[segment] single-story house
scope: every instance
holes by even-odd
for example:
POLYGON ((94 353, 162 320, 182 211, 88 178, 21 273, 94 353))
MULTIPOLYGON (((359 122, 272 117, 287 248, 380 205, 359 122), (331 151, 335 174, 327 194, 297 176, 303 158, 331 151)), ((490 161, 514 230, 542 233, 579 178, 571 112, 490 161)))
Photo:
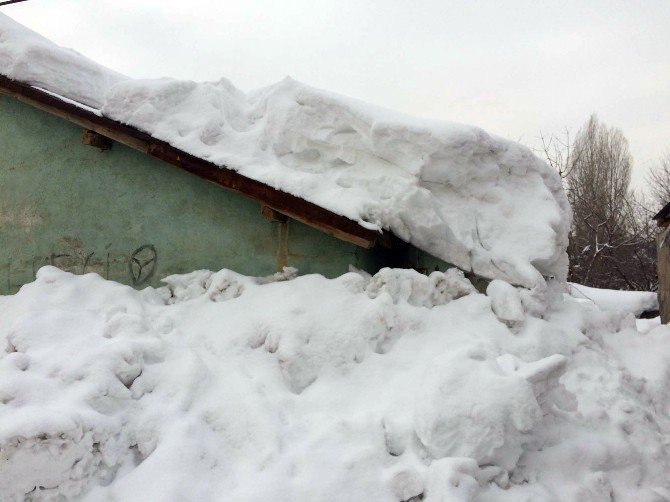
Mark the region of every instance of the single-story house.
POLYGON ((0 294, 9 294, 32 280, 39 268, 47 263, 77 273, 93 273, 134 286, 157 285, 163 276, 195 270, 229 268, 248 275, 266 276, 288 267, 332 277, 347 272, 351 266, 373 273, 383 267, 410 267, 426 273, 458 266, 473 279, 498 278, 531 288, 546 277, 566 278, 566 249, 570 210, 557 175, 525 147, 470 126, 411 118, 288 80, 254 93, 244 94, 226 80, 201 84, 170 79, 134 80, 108 69, 71 50, 60 47, 0 13, 0 278, 0 294))

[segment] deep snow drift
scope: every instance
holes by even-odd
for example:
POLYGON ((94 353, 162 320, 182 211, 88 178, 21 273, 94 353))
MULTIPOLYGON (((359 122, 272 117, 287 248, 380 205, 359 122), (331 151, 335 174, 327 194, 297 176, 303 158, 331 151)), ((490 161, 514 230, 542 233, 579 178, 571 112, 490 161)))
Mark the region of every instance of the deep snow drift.
POLYGON ((137 291, 91 274, 75 276, 47 266, 16 295, 0 298, 0 491, 3 500, 49 500, 81 498, 88 501, 357 500, 539 501, 670 500, 670 329, 663 325, 641 335, 631 314, 604 312, 571 298, 557 281, 531 291, 493 280, 486 295, 477 293, 456 269, 426 277, 413 271, 384 269, 372 277, 352 272, 331 281, 315 274, 296 278, 289 273, 259 280, 226 270, 169 277, 165 288, 137 291))
POLYGON ((398 237, 465 270, 530 287, 542 282, 542 275, 565 279, 567 268, 566 246, 571 212, 557 174, 527 148, 471 126, 415 118, 379 108, 288 79, 246 95, 227 80, 205 83, 167 79, 132 80, 106 69, 75 52, 59 47, 0 13, 0 73, 101 110, 104 115, 147 132, 187 152, 303 198, 373 229, 389 229, 398 237))

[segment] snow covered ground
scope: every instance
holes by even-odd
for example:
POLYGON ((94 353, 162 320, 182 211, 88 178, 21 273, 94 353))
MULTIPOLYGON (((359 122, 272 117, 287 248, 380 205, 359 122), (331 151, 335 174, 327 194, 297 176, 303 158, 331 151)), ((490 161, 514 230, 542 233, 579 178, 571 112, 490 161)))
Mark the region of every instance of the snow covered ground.
POLYGON ((427 500, 432 501, 670 501, 670 328, 661 325, 639 333, 631 313, 601 311, 596 305, 572 299, 558 280, 529 291, 495 279, 485 294, 477 293, 458 270, 424 276, 413 271, 384 269, 372 277, 352 272, 331 281, 318 275, 251 278, 226 270, 169 277, 165 288, 139 291, 92 275, 75 276, 47 266, 14 296, 0 297, 0 497, 3 501, 79 499, 90 501, 373 501, 427 500))
POLYGON ((622 291, 606 289, 594 288, 575 283, 569 283, 568 288, 571 295, 576 298, 590 301, 596 304, 600 309, 608 311, 618 311, 628 312, 638 316, 644 312, 659 311, 658 295, 654 292, 632 291, 622 291))
POLYGON ((307 86, 289 78, 263 89, 245 94, 228 80, 200 83, 170 79, 133 80, 105 68, 74 51, 60 47, 0 13, 0 73, 93 108, 95 112, 137 128, 184 151, 314 203, 374 230, 389 229, 398 237, 443 260, 488 278, 498 278, 529 287, 543 282, 542 276, 567 277, 566 245, 571 213, 558 174, 522 145, 490 134, 474 126, 421 119, 389 111, 340 95, 307 86))

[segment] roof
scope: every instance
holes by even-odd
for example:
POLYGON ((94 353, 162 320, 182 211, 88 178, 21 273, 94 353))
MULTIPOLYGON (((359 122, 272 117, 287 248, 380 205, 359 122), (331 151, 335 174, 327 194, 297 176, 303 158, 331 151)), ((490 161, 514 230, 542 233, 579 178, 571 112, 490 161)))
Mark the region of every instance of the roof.
POLYGON ((472 126, 412 117, 286 79, 264 89, 245 94, 226 79, 201 83, 171 79, 132 79, 96 63, 74 51, 59 46, 0 14, 0 70, 3 92, 254 199, 276 211, 366 248, 392 240, 392 235, 468 272, 531 287, 544 282, 544 276, 567 278, 567 246, 571 212, 558 174, 525 147, 472 126))

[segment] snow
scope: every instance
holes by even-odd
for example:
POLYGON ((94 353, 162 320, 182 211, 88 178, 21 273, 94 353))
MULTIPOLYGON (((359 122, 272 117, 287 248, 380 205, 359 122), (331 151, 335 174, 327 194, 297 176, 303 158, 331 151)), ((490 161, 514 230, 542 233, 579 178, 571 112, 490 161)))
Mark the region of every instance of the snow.
POLYGON ((0 74, 19 81, 38 87, 90 107, 99 108, 104 104, 105 97, 111 86, 127 78, 122 75, 92 61, 74 50, 63 48, 14 21, 6 15, 0 13, 0 74))
POLYGON ((103 115, 137 128, 182 150, 319 205, 374 230, 388 229, 400 238, 437 257, 481 276, 530 287, 543 284, 545 276, 566 279, 567 267, 566 244, 571 215, 558 175, 525 147, 472 126, 416 118, 383 109, 340 95, 310 87, 289 78, 263 89, 245 94, 226 79, 202 83, 169 79, 131 80, 96 64, 71 50, 63 49, 0 14, 0 73, 101 110, 103 115))
POLYGON ((631 313, 607 311, 569 296, 565 284, 554 280, 530 290, 494 281, 486 294, 478 293, 457 269, 425 276, 410 270, 385 269, 373 276, 353 271, 331 281, 319 275, 296 276, 295 269, 266 278, 245 277, 229 270, 196 272, 166 278, 166 287, 138 291, 92 274, 77 276, 46 266, 14 296, 0 297, 0 490, 3 500, 79 499, 88 501, 347 500, 509 501, 670 500, 670 328, 661 325, 639 333, 631 313))
POLYGON ((492 310, 501 321, 511 323, 523 321, 525 315, 522 304, 521 296, 518 290, 508 283, 499 279, 495 279, 487 285, 486 293, 491 300, 492 306, 492 310))
POLYGON ((644 312, 651 312, 659 310, 658 296, 656 292, 631 291, 622 291, 589 287, 575 283, 569 283, 568 287, 571 295, 576 298, 586 300, 592 302, 602 310, 613 311, 622 311, 632 313, 637 317, 644 312))
POLYGON ((271 500, 480 501, 670 500, 670 329, 655 320, 636 320, 634 316, 657 305, 651 294, 598 290, 565 283, 570 211, 558 176, 523 147, 470 126, 407 117, 287 79, 265 89, 246 94, 224 79, 213 83, 128 79, 53 43, 0 14, 0 72, 147 132, 188 152, 301 197, 377 230, 384 228, 436 256, 492 280, 483 295, 455 268, 425 276, 413 270, 383 269, 373 276, 355 270, 333 280, 288 269, 267 278, 247 277, 226 269, 165 277, 165 287, 138 291, 92 274, 77 276, 46 266, 14 296, 0 296, 0 496, 1 500, 167 501, 271 500))

